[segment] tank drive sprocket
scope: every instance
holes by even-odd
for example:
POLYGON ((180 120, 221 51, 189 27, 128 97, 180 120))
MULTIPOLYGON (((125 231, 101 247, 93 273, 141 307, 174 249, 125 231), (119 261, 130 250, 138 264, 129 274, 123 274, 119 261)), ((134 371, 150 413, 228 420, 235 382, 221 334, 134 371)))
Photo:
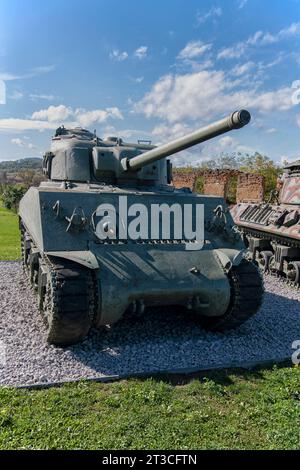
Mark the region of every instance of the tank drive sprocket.
POLYGON ((199 317, 199 321, 204 328, 211 331, 224 331, 229 329, 233 329, 238 327, 254 315, 258 310, 262 303, 264 291, 263 284, 263 280, 259 269, 250 261, 245 259, 237 266, 233 266, 228 273, 228 276, 231 288, 231 296, 230 303, 226 312, 224 315, 217 317, 199 317))

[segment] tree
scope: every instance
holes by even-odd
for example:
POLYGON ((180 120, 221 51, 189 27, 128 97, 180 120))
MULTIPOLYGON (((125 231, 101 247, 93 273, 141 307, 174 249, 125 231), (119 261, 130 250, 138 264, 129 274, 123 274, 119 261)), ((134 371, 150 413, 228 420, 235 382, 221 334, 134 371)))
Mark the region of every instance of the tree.
POLYGON ((20 201, 27 189, 23 186, 15 185, 8 185, 2 194, 2 198, 4 206, 8 209, 12 209, 16 211, 18 207, 20 201))
POLYGON ((255 152, 254 155, 245 154, 241 159, 241 163, 240 170, 250 173, 256 173, 264 176, 265 180, 265 199, 268 199, 272 190, 276 188, 277 178, 282 174, 283 170, 282 168, 275 164, 273 160, 268 157, 257 152, 255 152))

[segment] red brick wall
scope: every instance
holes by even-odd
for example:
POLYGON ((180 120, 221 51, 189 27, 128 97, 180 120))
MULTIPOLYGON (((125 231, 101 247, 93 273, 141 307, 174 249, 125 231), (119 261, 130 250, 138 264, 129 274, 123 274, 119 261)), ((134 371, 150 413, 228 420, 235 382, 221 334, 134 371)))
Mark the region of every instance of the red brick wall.
POLYGON ((255 174, 251 174, 241 173, 238 177, 237 193, 236 194, 237 202, 259 202, 263 201, 264 197, 264 177, 260 175, 255 174))
POLYGON ((188 172, 184 172, 177 169, 178 170, 173 170, 173 185, 177 188, 189 187, 192 191, 196 188, 195 187, 196 180, 198 176, 196 171, 188 172))
POLYGON ((188 171, 181 170, 177 168, 173 170, 173 183, 176 188, 188 187, 192 190, 195 190, 196 181, 198 177, 203 176, 204 180, 204 188, 203 193, 209 195, 214 195, 226 198, 230 178, 234 177, 238 177, 237 186, 237 190, 236 194, 237 202, 246 202, 251 201, 255 202, 262 201, 264 197, 264 177, 256 174, 249 174, 241 172, 238 170, 222 169, 211 170, 191 169, 188 171))
POLYGON ((226 198, 228 183, 231 176, 231 172, 224 170, 215 170, 211 171, 207 171, 203 174, 204 178, 204 189, 203 193, 207 195, 213 195, 221 197, 226 198))

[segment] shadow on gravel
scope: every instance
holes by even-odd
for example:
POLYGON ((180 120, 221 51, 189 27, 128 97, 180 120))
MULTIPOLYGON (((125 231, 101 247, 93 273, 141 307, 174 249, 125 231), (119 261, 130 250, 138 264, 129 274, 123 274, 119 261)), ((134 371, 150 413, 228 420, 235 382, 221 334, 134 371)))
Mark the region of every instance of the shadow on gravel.
MULTIPOLYGON (((259 313, 239 328, 225 333, 213 333, 203 330, 188 311, 176 308, 149 309, 142 317, 127 313, 117 324, 99 331, 93 330, 82 344, 69 348, 75 358, 93 370, 95 374, 111 375, 118 374, 133 377, 139 374, 156 377, 160 380, 166 376, 170 381, 168 372, 173 370, 180 373, 172 373, 172 382, 178 383, 191 380, 195 377, 207 377, 207 370, 219 368, 223 366, 227 368, 253 367, 257 364, 272 365, 290 358, 293 351, 291 347, 294 340, 300 337, 300 310, 298 301, 267 292, 265 296, 264 303, 259 313), (104 358, 103 362, 94 360, 97 353, 104 358), (123 358, 126 357, 126 367, 122 369, 123 358), (194 372, 198 369, 206 372, 194 372), (82 354, 88 351, 92 354, 82 354)), ((230 380, 226 373, 215 372, 214 376, 219 377, 222 383, 230 380)), ((246 376, 248 372, 245 368, 242 375, 246 376)), ((259 376, 259 371, 253 372, 259 376)))

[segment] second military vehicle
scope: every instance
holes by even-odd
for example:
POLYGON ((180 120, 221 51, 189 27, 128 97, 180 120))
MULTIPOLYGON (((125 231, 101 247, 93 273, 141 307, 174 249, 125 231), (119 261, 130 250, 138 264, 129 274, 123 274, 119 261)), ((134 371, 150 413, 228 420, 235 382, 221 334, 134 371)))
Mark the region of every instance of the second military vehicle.
POLYGON ((171 163, 166 157, 234 129, 241 128, 250 121, 250 114, 244 110, 233 113, 228 117, 160 147, 155 147, 144 141, 137 144, 126 143, 115 136, 104 140, 86 130, 79 128, 72 129, 58 128, 52 142, 51 151, 45 154, 43 162, 44 173, 49 180, 29 189, 22 199, 19 207, 23 263, 37 294, 40 309, 47 325, 47 341, 66 346, 84 338, 92 326, 98 327, 117 322, 128 308, 142 313, 149 306, 180 306, 188 311, 207 328, 217 330, 236 327, 256 313, 262 301, 263 285, 257 268, 244 258, 244 245, 240 235, 235 232, 230 214, 225 213, 224 200, 219 197, 197 195, 186 189, 175 189, 172 185, 171 163), (200 240, 187 236, 175 217, 184 212, 194 227, 202 218, 203 230, 200 240), (161 230, 151 222, 153 209, 164 212, 170 223, 170 229, 161 230), (149 214, 150 237, 146 231, 149 214), (147 218, 138 219, 142 213, 147 218))
POLYGON ((279 188, 273 192, 273 203, 269 202, 257 204, 242 203, 235 206, 232 212, 235 222, 244 236, 249 249, 251 258, 255 261, 263 271, 278 275, 286 280, 291 284, 298 286, 300 285, 300 160, 288 164, 285 168, 286 172, 279 184, 279 188))

